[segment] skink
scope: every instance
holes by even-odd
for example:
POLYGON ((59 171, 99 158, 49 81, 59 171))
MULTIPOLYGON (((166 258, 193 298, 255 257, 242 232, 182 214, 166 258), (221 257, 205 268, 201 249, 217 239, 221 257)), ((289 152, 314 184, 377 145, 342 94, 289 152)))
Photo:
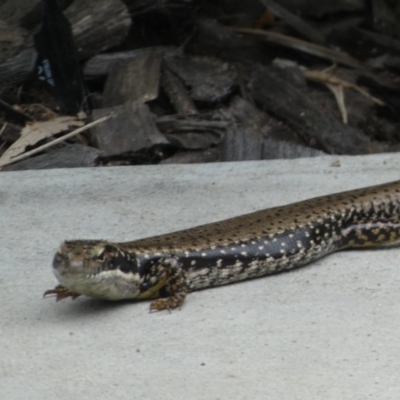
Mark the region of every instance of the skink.
POLYGON ((172 309, 181 306, 188 292, 256 278, 302 266, 330 253, 347 248, 374 247, 400 242, 400 181, 390 183, 316 198, 284 206, 266 209, 226 220, 176 232, 123 243, 117 243, 101 240, 73 240, 62 243, 53 259, 53 270, 60 284, 54 289, 46 291, 44 295, 55 294, 58 299, 83 295, 112 300, 131 299, 155 299, 150 306, 152 310, 172 309))

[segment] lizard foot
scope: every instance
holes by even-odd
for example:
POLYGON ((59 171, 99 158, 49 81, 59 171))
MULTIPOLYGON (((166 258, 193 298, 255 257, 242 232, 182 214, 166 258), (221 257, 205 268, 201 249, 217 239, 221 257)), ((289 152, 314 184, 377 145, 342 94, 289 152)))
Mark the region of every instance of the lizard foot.
POLYGON ((58 301, 68 297, 72 297, 72 299, 74 299, 81 295, 80 294, 69 290, 61 285, 57 285, 54 289, 48 290, 44 293, 43 297, 45 297, 50 294, 56 294, 56 301, 58 301))
POLYGON ((164 297, 163 297, 152 302, 150 306, 150 312, 154 312, 158 311, 175 309, 176 308, 181 307, 185 300, 186 295, 189 291, 185 275, 179 264, 175 259, 171 258, 164 260, 164 264, 168 266, 167 278, 167 282, 162 290, 164 297))

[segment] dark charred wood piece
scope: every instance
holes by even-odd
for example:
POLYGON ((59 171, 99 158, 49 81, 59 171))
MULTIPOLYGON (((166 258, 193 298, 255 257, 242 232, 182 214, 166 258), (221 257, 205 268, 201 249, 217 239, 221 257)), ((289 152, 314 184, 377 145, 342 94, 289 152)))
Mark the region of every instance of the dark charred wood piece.
POLYGON ((120 105, 126 102, 134 102, 136 101, 145 102, 158 98, 161 62, 161 53, 148 53, 131 60, 117 63, 112 65, 105 85, 102 103, 103 107, 110 107, 120 105))
POLYGON ((97 147, 104 152, 104 156, 113 156, 138 151, 152 147, 156 145, 164 145, 169 144, 168 140, 161 134, 156 125, 154 115, 149 111, 148 106, 140 102, 127 102, 125 104, 113 107, 94 110, 93 115, 94 119, 100 118, 113 112, 116 116, 93 128, 93 140, 97 147))
POLYGON ((177 115, 173 116, 167 116, 158 118, 156 122, 159 128, 170 142, 173 145, 181 148, 193 150, 206 149, 210 147, 219 145, 223 138, 225 130, 229 123, 228 121, 213 121, 207 120, 199 116, 188 116, 177 115))
POLYGON ((219 148, 212 148, 207 150, 195 151, 179 151, 172 156, 168 158, 161 161, 160 164, 180 164, 201 163, 216 162, 221 161, 220 152, 219 148))
POLYGON ((314 43, 321 44, 325 44, 325 38, 319 31, 315 29, 309 24, 299 17, 289 11, 284 7, 272 0, 259 0, 266 8, 286 22, 286 24, 296 31, 309 40, 314 43))
POLYGON ((234 33, 229 27, 224 26, 213 19, 204 19, 197 20, 195 35, 191 41, 187 44, 187 51, 194 54, 210 57, 217 57, 221 60, 244 62, 244 60, 262 63, 270 63, 276 55, 266 52, 264 44, 259 40, 254 40, 254 38, 234 33))
POLYGON ((102 152, 92 147, 86 146, 79 144, 72 144, 64 145, 66 144, 56 147, 43 154, 3 167, 3 171, 32 170, 57 168, 61 168, 94 167, 97 159, 101 154, 102 152))
POLYGON ((279 0, 279 4, 297 15, 309 16, 319 18, 341 12, 344 14, 347 12, 361 11, 367 7, 365 1, 366 0, 334 0, 314 1, 310 4, 310 0, 279 0))
POLYGON ((74 1, 72 5, 65 10, 65 14, 71 23, 74 37, 79 54, 82 59, 86 59, 98 53, 118 45, 128 34, 131 24, 131 19, 128 9, 122 0, 81 0, 79 1, 74 1))
POLYGON ((169 68, 184 82, 187 87, 190 87, 190 96, 194 101, 198 101, 212 103, 223 99, 230 94, 237 84, 236 80, 237 76, 236 71, 220 60, 208 58, 192 57, 172 57, 167 59, 169 68))
POLYGON ((144 57, 145 55, 159 53, 169 55, 180 54, 179 50, 173 46, 157 46, 153 47, 144 48, 128 51, 115 52, 111 53, 103 53, 95 55, 85 63, 83 71, 85 78, 90 79, 98 78, 108 74, 110 68, 114 63, 133 60, 135 59, 144 57))
POLYGON ((3 90, 12 86, 31 79, 33 77, 35 64, 37 59, 37 51, 32 47, 23 50, 15 56, 5 61, 0 64, 0 90, 3 90))
POLYGON ((161 85, 163 89, 167 95, 170 101, 174 107, 177 114, 198 114, 198 111, 188 92, 186 88, 178 77, 171 71, 166 62, 165 62, 163 66, 161 78, 161 85))
POLYGON ((226 129, 230 121, 216 120, 210 120, 202 119, 201 116, 170 115, 157 118, 156 123, 161 131, 170 133, 173 132, 186 132, 197 131, 204 132, 212 130, 217 131, 226 129))
POLYGON ((284 121, 295 131, 299 133, 312 147, 319 146, 325 151, 332 154, 367 154, 370 149, 371 142, 363 133, 342 123, 334 117, 328 114, 317 104, 312 101, 305 92, 293 87, 266 68, 260 67, 255 70, 249 85, 250 92, 257 103, 260 104, 261 108, 275 117, 284 121))

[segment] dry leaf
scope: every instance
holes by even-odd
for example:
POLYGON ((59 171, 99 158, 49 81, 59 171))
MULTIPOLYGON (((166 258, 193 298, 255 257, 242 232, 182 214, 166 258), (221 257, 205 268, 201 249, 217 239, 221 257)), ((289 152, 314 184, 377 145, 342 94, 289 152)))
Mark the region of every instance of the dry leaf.
POLYGON ((73 116, 60 116, 48 121, 29 123, 25 126, 21 132, 21 137, 7 149, 0 159, 0 165, 7 163, 13 158, 25 152, 28 146, 32 146, 44 139, 51 137, 55 134, 68 130, 74 127, 84 126, 84 122, 73 116))

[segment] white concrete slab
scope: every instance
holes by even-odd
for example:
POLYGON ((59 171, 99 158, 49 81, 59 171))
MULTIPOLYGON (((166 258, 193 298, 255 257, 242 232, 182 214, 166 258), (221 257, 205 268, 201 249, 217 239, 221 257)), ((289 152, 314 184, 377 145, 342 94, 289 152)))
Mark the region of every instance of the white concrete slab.
POLYGON ((399 249, 342 252, 322 259, 310 266, 288 273, 220 288, 190 294, 181 311, 148 314, 149 303, 108 303, 83 297, 56 303, 53 298, 42 299, 42 293, 56 284, 50 266, 54 251, 63 239, 101 238, 122 241, 193 226, 272 206, 291 202, 318 195, 399 179, 400 155, 389 154, 363 157, 331 157, 285 161, 214 164, 7 172, 0 173, 0 205, 1 239, 0 266, 0 398, 9 400, 102 399, 274 399, 341 400, 373 399, 398 400, 400 396, 400 306, 399 249))

